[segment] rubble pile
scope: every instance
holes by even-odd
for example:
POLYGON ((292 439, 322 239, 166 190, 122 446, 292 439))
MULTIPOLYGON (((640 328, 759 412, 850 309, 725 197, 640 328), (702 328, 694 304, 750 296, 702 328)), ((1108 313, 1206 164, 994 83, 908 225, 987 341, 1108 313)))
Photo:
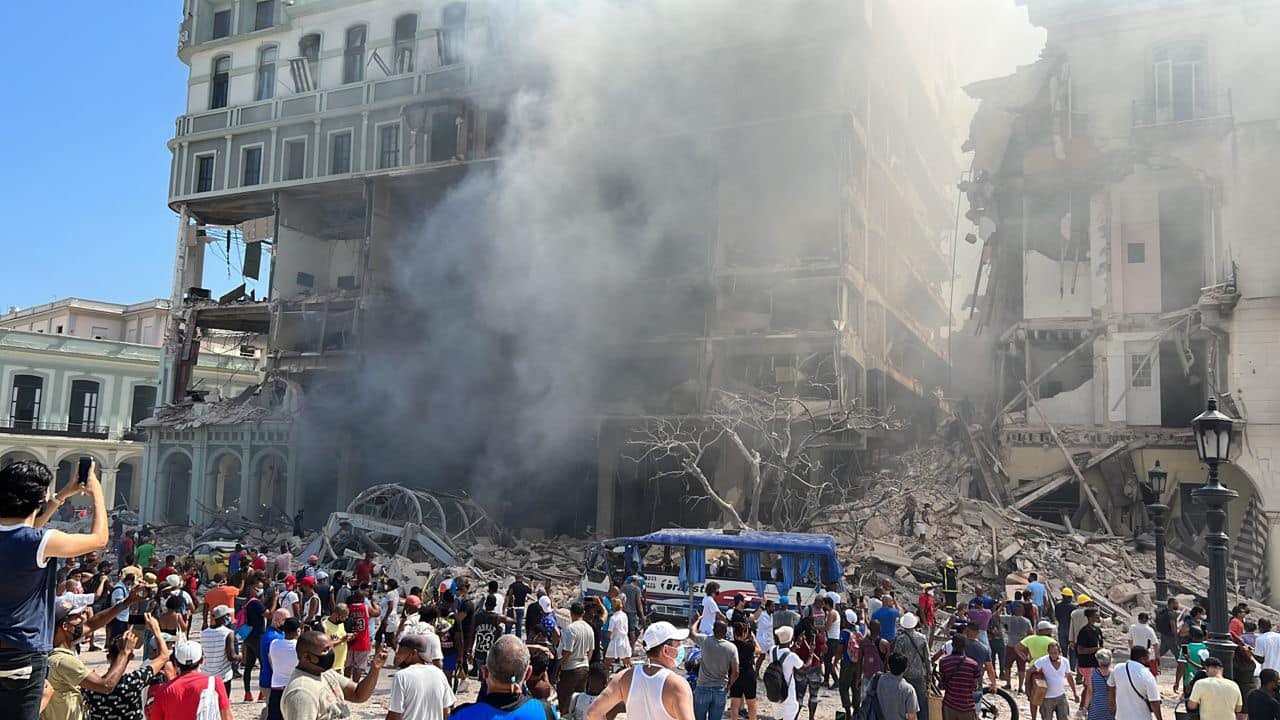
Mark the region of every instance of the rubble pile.
MULTIPOLYGON (((1074 530, 1033 518, 1017 510, 966 497, 972 460, 959 443, 903 453, 891 467, 867 475, 862 481, 864 498, 832 508, 832 517, 813 529, 830 533, 837 539, 851 592, 864 593, 886 578, 906 597, 915 598, 922 582, 940 583, 942 566, 949 558, 956 564, 961 600, 970 596, 977 585, 995 594, 1007 587, 1024 587, 1027 573, 1033 571, 1053 589, 1066 586, 1090 595, 1117 624, 1129 625, 1139 610, 1151 610, 1155 604, 1154 553, 1120 537, 1074 530), (902 523, 910 494, 926 512, 927 532, 923 544, 902 523)), ((1186 595, 1188 600, 1207 596, 1208 570, 1174 553, 1167 554, 1167 573, 1172 594, 1186 595)), ((1241 598, 1264 613, 1273 612, 1252 598, 1241 598)))

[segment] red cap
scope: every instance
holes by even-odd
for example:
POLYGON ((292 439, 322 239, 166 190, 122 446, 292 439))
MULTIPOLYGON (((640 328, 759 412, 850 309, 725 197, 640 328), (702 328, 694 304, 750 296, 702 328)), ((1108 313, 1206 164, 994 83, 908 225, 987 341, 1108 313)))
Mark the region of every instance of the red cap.
POLYGON ((405 606, 408 608, 417 608, 421 606, 421 601, 419 597, 415 595, 409 595, 405 600, 405 606))
POLYGON ((315 587, 316 581, 314 577, 307 576, 301 579, 301 584, 310 587, 315 587))
POLYGON ((286 575, 284 582, 286 588, 291 589, 296 586, 296 580, 295 576, 291 575, 286 575))

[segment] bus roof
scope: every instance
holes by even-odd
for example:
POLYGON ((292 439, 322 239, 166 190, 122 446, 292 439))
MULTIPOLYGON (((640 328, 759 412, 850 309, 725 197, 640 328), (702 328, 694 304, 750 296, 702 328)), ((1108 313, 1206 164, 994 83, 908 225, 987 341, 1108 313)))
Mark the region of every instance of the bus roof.
POLYGON ((638 543, 642 544, 701 547, 717 549, 734 549, 795 554, 814 554, 836 559, 836 544, 833 536, 821 534, 761 531, 750 530, 725 532, 721 530, 674 528, 656 531, 645 535, 610 539, 603 542, 604 546, 638 543))

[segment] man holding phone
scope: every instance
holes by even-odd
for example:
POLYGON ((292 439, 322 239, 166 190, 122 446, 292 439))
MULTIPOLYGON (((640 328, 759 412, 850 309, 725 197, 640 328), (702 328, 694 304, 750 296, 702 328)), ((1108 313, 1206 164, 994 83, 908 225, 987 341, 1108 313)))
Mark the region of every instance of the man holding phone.
POLYGON ((95 465, 91 462, 87 468, 82 483, 78 477, 50 498, 49 491, 54 482, 54 475, 47 466, 33 459, 9 463, 0 470, 0 564, 5 568, 6 581, 0 584, 0 672, 7 680, 0 688, 0 707, 6 708, 6 716, 23 720, 35 720, 38 716, 48 668, 47 654, 53 649, 54 621, 53 606, 57 564, 48 561, 55 558, 72 558, 104 548, 109 540, 107 512, 95 465), (90 533, 75 533, 45 529, 45 524, 68 499, 78 493, 87 494, 91 500, 92 518, 90 533))

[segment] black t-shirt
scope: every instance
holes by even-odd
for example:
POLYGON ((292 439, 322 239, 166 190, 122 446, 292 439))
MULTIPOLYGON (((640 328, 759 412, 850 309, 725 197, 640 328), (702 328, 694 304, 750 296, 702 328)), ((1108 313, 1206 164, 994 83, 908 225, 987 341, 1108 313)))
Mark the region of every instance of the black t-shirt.
POLYGON ((1054 608, 1055 617, 1060 627, 1069 627, 1071 615, 1077 607, 1074 602, 1065 600, 1056 604, 1054 608))
POLYGON ((487 653, 503 632, 502 616, 483 609, 476 617, 475 632, 474 654, 479 657, 487 653))
POLYGON ((1247 715, 1249 720, 1280 720, 1280 700, 1273 694, 1261 689, 1255 689, 1248 694, 1245 702, 1247 715))
MULTIPOLYGON (((1102 634, 1101 630, 1091 625, 1087 625, 1079 631, 1076 642, 1077 649, 1086 648, 1102 648, 1102 634)), ((1098 667, 1098 662, 1095 653, 1080 653, 1078 656, 1078 667, 1098 667)))
POLYGON ((455 613, 455 618, 464 618, 459 622, 455 622, 454 631, 468 637, 474 630, 476 619, 476 614, 475 603, 470 600, 461 600, 458 604, 455 613))
POLYGON ((524 583, 518 581, 512 583, 508 588, 507 593, 510 599, 508 604, 512 607, 522 608, 526 605, 527 597, 531 592, 531 588, 524 583))

